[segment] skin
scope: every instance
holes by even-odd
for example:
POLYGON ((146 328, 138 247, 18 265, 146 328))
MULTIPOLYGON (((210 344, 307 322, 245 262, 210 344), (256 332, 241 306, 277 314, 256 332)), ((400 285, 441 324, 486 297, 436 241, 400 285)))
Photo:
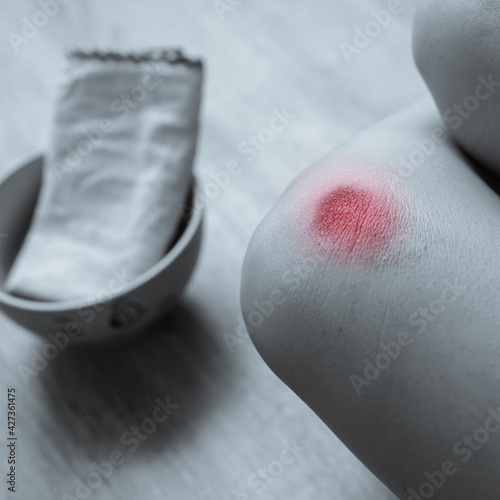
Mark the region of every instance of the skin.
POLYGON ((459 144, 463 147, 478 161, 500 175, 500 141, 498 141, 498 129, 500 125, 500 84, 492 92, 483 88, 476 94, 480 77, 488 78, 490 74, 495 82, 500 82, 500 28, 500 0, 419 0, 414 27, 414 54, 416 63, 430 90, 442 114, 448 113, 449 130, 459 144), (475 109, 477 104, 476 95, 480 96, 479 106, 475 109))
POLYGON ((254 344, 271 369, 308 404, 343 442, 400 498, 411 498, 409 488, 417 489, 428 480, 424 474, 443 470, 452 471, 431 498, 442 499, 493 499, 498 497, 500 457, 500 432, 491 434, 479 447, 472 434, 484 440, 481 429, 490 415, 487 410, 500 411, 500 378, 497 373, 500 350, 498 297, 500 278, 496 263, 500 239, 500 199, 492 187, 494 182, 450 141, 435 145, 431 155, 415 155, 417 141, 431 152, 430 137, 444 137, 436 132, 444 127, 430 98, 367 130, 304 172, 293 183, 258 228, 251 241, 243 267, 241 301, 244 318, 254 344), (325 191, 347 183, 348 178, 354 184, 364 178, 389 204, 395 220, 382 211, 381 224, 392 225, 386 242, 365 247, 362 235, 347 254, 341 243, 321 242, 310 228, 325 191), (367 361, 385 368, 366 374, 367 361), (413 168, 407 159, 419 157, 422 163, 413 168), (389 362, 380 353, 392 351, 389 362))
POLYGON ((308 169, 294 181, 256 231, 249 246, 242 272, 241 304, 246 324, 255 346, 272 370, 318 414, 334 433, 401 499, 497 499, 500 483, 500 377, 498 373, 500 350, 499 324, 500 271, 496 265, 500 243, 500 180, 487 171, 500 172, 500 141, 496 140, 500 90, 456 129, 448 127, 449 137, 445 136, 441 114, 475 90, 478 75, 487 75, 500 66, 493 49, 499 47, 499 1, 421 0, 415 23, 415 58, 440 110, 430 97, 364 132, 308 169))

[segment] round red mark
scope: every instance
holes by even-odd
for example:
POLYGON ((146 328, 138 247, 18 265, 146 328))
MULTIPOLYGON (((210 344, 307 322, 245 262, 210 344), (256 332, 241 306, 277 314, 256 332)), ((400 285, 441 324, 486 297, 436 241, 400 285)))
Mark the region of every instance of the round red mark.
POLYGON ((401 225, 400 215, 401 211, 394 194, 390 188, 378 179, 367 177, 336 179, 316 185, 315 191, 306 205, 308 225, 308 231, 313 238, 315 244, 331 253, 344 257, 354 257, 373 256, 390 247, 401 225))

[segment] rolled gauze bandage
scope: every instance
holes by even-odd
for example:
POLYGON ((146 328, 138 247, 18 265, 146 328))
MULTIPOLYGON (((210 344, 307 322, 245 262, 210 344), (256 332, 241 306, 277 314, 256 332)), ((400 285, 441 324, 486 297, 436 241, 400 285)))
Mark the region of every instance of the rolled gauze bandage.
POLYGON ((122 55, 114 53, 73 53, 56 111, 51 146, 45 161, 40 195, 31 226, 7 279, 5 289, 12 294, 38 300, 60 301, 76 299, 92 299, 140 275, 161 259, 172 242, 182 218, 182 210, 191 186, 191 174, 197 136, 202 80, 201 62, 187 59, 177 50, 144 53, 139 55, 122 55))

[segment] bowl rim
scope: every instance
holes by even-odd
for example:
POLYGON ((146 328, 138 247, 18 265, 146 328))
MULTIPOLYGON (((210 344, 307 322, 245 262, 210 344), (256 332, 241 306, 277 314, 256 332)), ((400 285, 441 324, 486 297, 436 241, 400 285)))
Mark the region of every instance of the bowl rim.
MULTIPOLYGON (((109 303, 126 295, 145 284, 171 265, 176 258, 183 252, 195 236, 202 222, 205 207, 201 201, 201 194, 199 190, 196 175, 191 173, 191 188, 193 195, 189 220, 181 235, 170 250, 156 263, 146 271, 126 285, 119 292, 111 293, 111 297, 105 300, 94 300, 90 302, 85 299, 75 299, 63 301, 51 301, 43 302, 14 296, 0 289, 0 303, 15 308, 29 312, 61 313, 74 311, 83 308, 90 308, 104 302, 109 303)), ((9 168, 0 176, 0 186, 21 169, 35 162, 44 161, 45 157, 44 153, 30 156, 30 160, 22 162, 17 167, 9 168)))

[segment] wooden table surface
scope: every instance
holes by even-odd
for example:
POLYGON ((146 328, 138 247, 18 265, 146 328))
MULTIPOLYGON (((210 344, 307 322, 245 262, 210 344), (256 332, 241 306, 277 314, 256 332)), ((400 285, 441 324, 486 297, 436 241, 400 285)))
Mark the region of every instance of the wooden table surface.
POLYGON ((395 497, 355 458, 325 426, 264 364, 247 338, 229 346, 227 339, 236 337, 241 318, 239 306, 240 267, 253 230, 290 181, 307 166, 353 134, 419 98, 426 91, 411 59, 412 0, 403 0, 403 10, 348 63, 339 45, 343 42, 353 43, 356 25, 362 27, 372 18, 371 11, 387 7, 389 0, 255 0, 218 2, 219 13, 211 0, 66 0, 54 17, 15 52, 8 33, 22 34, 23 16, 31 20, 41 8, 36 0, 4 1, 0 9, 1 103, 0 136, 0 174, 47 147, 51 118, 67 50, 76 46, 130 49, 161 45, 183 46, 192 54, 202 54, 207 67, 201 133, 196 167, 203 184, 233 161, 238 161, 242 171, 208 205, 203 249, 199 264, 179 306, 156 327, 156 333, 118 350, 67 348, 26 381, 19 373, 19 366, 29 367, 45 343, 0 314, 0 420, 2 480, 0 498, 41 499, 77 498, 77 478, 86 482, 94 462, 106 461, 113 452, 120 452, 126 461, 90 493, 90 499, 200 499, 389 500, 395 497), (179 408, 135 449, 122 443, 123 435, 152 415, 159 399, 167 398, 179 408), (296 117, 253 158, 240 152, 240 143, 267 126, 275 111, 285 109, 296 117), (16 494, 7 492, 7 388, 16 389, 17 483, 16 494), (252 486, 252 474, 269 467, 277 474, 271 481, 252 486), (284 465, 277 464, 284 448, 295 441, 299 448, 284 465))

